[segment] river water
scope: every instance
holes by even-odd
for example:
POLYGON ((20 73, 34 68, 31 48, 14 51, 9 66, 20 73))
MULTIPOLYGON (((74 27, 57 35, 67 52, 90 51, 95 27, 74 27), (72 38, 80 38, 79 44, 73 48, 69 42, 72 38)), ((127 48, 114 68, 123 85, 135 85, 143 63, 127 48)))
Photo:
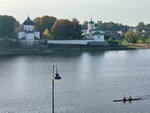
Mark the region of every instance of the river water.
POLYGON ((4 55, 0 56, 0 113, 51 113, 51 90, 52 84, 51 80, 52 76, 52 65, 57 63, 59 73, 62 78, 60 82, 55 82, 55 113, 150 113, 150 50, 132 50, 128 51, 113 51, 91 52, 73 52, 69 51, 63 52, 53 52, 49 54, 41 55, 4 55), (138 101, 133 101, 132 103, 126 102, 127 103, 120 102, 114 103, 113 100, 116 99, 121 99, 123 95, 127 96, 131 95, 134 97, 139 97, 143 99, 138 101))

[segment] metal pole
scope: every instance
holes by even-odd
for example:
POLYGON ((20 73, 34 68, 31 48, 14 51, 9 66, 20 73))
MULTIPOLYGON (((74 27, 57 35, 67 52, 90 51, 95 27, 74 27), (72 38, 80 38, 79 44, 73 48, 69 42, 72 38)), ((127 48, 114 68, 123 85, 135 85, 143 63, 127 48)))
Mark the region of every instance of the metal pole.
POLYGON ((54 71, 56 71, 54 69, 55 65, 53 65, 53 72, 52 85, 52 113, 54 113, 54 73, 55 75, 54 71))

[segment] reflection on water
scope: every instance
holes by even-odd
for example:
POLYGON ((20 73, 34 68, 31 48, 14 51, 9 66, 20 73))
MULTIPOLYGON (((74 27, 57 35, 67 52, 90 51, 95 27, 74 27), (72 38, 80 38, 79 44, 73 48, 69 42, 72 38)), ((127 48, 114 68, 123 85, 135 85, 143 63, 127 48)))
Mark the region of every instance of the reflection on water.
POLYGON ((114 51, 92 52, 73 52, 69 51, 65 52, 53 52, 49 54, 41 55, 6 55, 0 56, 0 108, 1 106, 0 113, 51 113, 51 88, 52 68, 52 64, 57 63, 60 75, 62 76, 62 80, 58 83, 55 83, 55 109, 56 113, 122 113, 145 113, 150 111, 149 105, 150 105, 150 66, 149 57, 150 59, 150 50, 134 50, 132 51, 114 51), (134 97, 138 97, 142 98, 142 100, 129 103, 113 103, 112 100, 122 98, 123 95, 129 96, 130 93, 134 97))

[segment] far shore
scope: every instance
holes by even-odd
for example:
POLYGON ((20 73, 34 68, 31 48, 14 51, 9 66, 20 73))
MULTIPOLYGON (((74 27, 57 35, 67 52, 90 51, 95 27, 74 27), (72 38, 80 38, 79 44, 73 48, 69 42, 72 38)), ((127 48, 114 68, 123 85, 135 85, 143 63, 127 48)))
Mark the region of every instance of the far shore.
POLYGON ((13 55, 17 54, 15 55, 20 54, 24 55, 27 54, 47 54, 57 51, 57 52, 62 51, 102 51, 117 50, 137 50, 150 49, 150 43, 145 43, 131 44, 127 43, 122 46, 124 47, 120 46, 122 47, 117 46, 119 47, 111 47, 95 46, 75 46, 61 45, 60 47, 56 47, 55 44, 53 47, 45 48, 35 48, 31 49, 31 48, 24 49, 22 48, 14 49, 8 50, 10 49, 4 50, 0 50, 0 55, 13 55))

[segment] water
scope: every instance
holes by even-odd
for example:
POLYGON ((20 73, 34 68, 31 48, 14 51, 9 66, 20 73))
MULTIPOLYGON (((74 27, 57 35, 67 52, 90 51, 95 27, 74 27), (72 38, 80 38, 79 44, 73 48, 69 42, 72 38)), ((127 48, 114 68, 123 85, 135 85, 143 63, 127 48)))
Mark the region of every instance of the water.
POLYGON ((54 52, 50 54, 44 55, 6 55, 0 56, 0 113, 51 113, 51 91, 52 65, 57 63, 59 72, 62 79, 59 83, 55 83, 55 113, 149 113, 150 109, 150 50, 132 50, 130 51, 115 51, 93 52, 54 52), (116 103, 111 102, 115 99, 120 99, 124 95, 129 96, 130 93, 134 97, 139 97, 143 99, 141 100, 132 102, 132 103, 127 102, 125 103, 120 102, 116 103))

